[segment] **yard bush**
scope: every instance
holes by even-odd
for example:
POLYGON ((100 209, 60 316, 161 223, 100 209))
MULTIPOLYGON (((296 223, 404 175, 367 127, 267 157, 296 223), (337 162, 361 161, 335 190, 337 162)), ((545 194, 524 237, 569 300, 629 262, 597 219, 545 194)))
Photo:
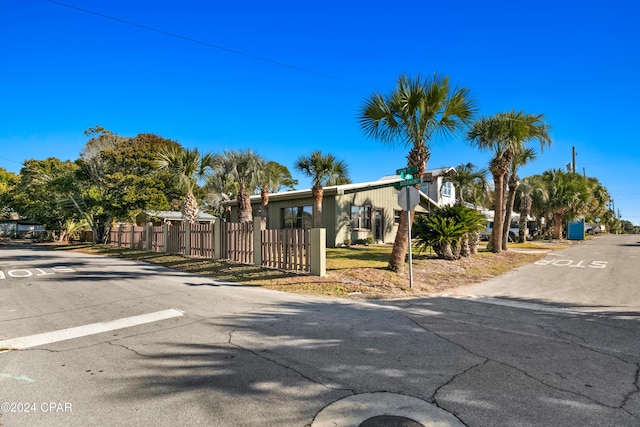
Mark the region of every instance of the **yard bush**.
POLYGON ((435 209, 429 214, 416 216, 412 234, 417 241, 419 249, 424 250, 430 246, 441 259, 456 260, 463 256, 469 256, 476 253, 479 240, 479 231, 485 227, 486 221, 483 215, 472 209, 459 205, 454 205, 435 209))

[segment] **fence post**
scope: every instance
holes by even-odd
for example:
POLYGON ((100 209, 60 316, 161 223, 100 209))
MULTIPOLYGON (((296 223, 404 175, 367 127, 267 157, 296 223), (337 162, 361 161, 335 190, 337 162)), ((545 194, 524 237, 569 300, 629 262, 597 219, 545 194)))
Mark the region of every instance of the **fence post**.
POLYGON ((163 222, 162 226, 163 242, 162 252, 166 253, 168 250, 168 224, 167 222, 163 222))
POLYGON ((310 238, 310 274, 318 276, 326 276, 326 229, 322 228, 311 229, 310 238))
POLYGON ((117 247, 119 248, 121 247, 122 235, 122 227, 120 226, 118 226, 117 247))
POLYGON ((147 223, 145 227, 145 250, 150 252, 151 248, 151 239, 152 227, 151 223, 147 223))
POLYGON ((254 265, 260 267, 262 264, 262 233, 261 235, 262 227, 262 222, 258 219, 258 221, 254 220, 253 225, 253 251, 254 265))
POLYGON ((132 225, 131 228, 131 232, 129 248, 132 249, 134 249, 135 231, 135 225, 132 225))
POLYGON ((217 260, 221 259, 222 245, 222 235, 221 226, 222 220, 217 218, 214 222, 213 233, 214 242, 213 247, 213 259, 217 260))
POLYGON ((190 256, 191 254, 191 224, 188 220, 184 222, 185 242, 185 256, 190 256))

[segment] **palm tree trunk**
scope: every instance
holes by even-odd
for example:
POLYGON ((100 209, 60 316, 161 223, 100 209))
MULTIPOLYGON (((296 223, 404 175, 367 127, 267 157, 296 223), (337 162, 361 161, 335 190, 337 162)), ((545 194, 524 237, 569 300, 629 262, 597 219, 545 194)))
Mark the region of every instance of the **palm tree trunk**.
POLYGON ((478 232, 471 232, 473 233, 469 233, 469 245, 470 255, 476 255, 478 251, 478 247, 480 242, 480 233, 478 232))
POLYGON ((262 202, 261 211, 261 215, 262 227, 266 229, 268 225, 268 211, 269 195, 269 191, 267 187, 263 186, 261 190, 261 204, 262 202))
POLYGON ((529 195, 522 195, 520 206, 519 235, 519 242, 523 244, 526 240, 526 235, 527 219, 531 211, 531 206, 532 200, 529 195))
POLYGON ((322 186, 316 184, 312 189, 312 194, 314 199, 313 218, 312 222, 314 228, 322 228, 323 225, 322 220, 322 210, 323 190, 322 186))
POLYGON ((489 244, 489 250, 495 253, 500 253, 502 249, 503 216, 502 212, 502 208, 504 204, 503 199, 503 175, 499 172, 494 172, 493 176, 495 188, 494 195, 494 222, 491 237, 489 244))
POLYGON ((453 249, 450 243, 448 242, 442 242, 441 247, 442 257, 446 260, 448 260, 452 261, 457 259, 453 249))
POLYGON ((409 218, 412 222, 415 212, 411 211, 408 219, 407 211, 403 210, 400 214, 400 219, 397 231, 389 261, 389 269, 396 273, 403 274, 405 267, 405 259, 409 243, 408 232, 409 218))
POLYGON ((508 250, 507 244, 509 235, 511 220, 511 216, 515 200, 516 192, 520 184, 519 177, 513 174, 509 177, 508 184, 508 192, 504 217, 503 229, 502 244, 502 250, 508 250))
POLYGON ((459 255, 463 257, 468 257, 471 255, 471 251, 469 233, 465 233, 462 237, 459 244, 460 246, 460 250, 459 255))
POLYGON ((182 203, 182 211, 183 221, 188 222, 192 224, 196 222, 198 218, 199 214, 198 209, 198 204, 196 199, 192 191, 189 189, 182 203))
POLYGON ((239 192, 237 197, 238 213, 238 218, 239 222, 251 222, 253 219, 252 215, 252 211, 250 199, 245 187, 242 186, 239 192))
POLYGON ((563 226, 563 218, 564 216, 563 212, 554 212, 553 214, 554 230, 554 234, 553 232, 554 239, 560 240, 562 238, 563 226))

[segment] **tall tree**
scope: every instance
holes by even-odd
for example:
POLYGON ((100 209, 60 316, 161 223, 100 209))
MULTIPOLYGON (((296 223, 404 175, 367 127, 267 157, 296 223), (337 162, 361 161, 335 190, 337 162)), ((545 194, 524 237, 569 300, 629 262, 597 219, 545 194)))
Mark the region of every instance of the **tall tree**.
POLYGON ((319 151, 314 151, 308 156, 303 155, 297 161, 295 165, 295 169, 301 172, 312 180, 312 194, 314 201, 312 217, 313 227, 319 228, 323 227, 322 218, 323 187, 328 186, 346 184, 351 182, 348 176, 348 166, 343 160, 339 160, 333 155, 329 153, 324 155, 319 151))
POLYGON ((13 214, 15 214, 14 210, 11 206, 11 191, 19 181, 19 176, 12 172, 10 172, 3 168, 0 168, 0 217, 9 217, 13 214))
POLYGON ((77 192, 75 175, 79 167, 74 163, 69 161, 63 162, 56 158, 49 158, 44 160, 38 160, 30 159, 25 161, 19 175, 19 180, 9 193, 10 207, 20 215, 41 223, 52 233, 54 239, 65 240, 65 221, 81 218, 80 213, 73 205, 68 202, 77 192))
POLYGON ((448 174, 444 177, 446 181, 451 182, 454 186, 456 191, 457 204, 464 205, 468 202, 476 206, 486 206, 490 193, 490 189, 487 177, 488 171, 485 169, 479 169, 472 163, 460 164, 455 169, 455 173, 448 174))
POLYGON ((156 152, 167 146, 180 147, 176 142, 151 134, 140 134, 133 138, 117 137, 116 141, 106 144, 100 144, 100 137, 89 140, 78 161, 84 173, 84 177, 91 185, 91 194, 96 195, 95 204, 100 206, 117 220, 132 222, 143 209, 159 210, 170 209, 170 203, 182 198, 182 192, 174 185, 174 181, 167 170, 159 171, 156 166, 156 152))
MULTIPOLYGON (((359 118, 361 128, 368 137, 378 139, 385 143, 401 143, 410 150, 407 157, 407 166, 418 168, 418 176, 423 176, 430 153, 429 143, 438 136, 449 136, 470 124, 476 112, 476 103, 471 97, 468 89, 463 87, 451 87, 449 77, 441 77, 435 74, 431 79, 423 79, 419 76, 412 78, 402 74, 397 80, 396 87, 389 94, 374 93, 365 99, 359 118)), ((400 273, 404 272, 405 258, 409 242, 408 233, 409 221, 413 221, 415 211, 411 211, 408 219, 405 211, 401 216, 388 267, 393 271, 400 273)))
POLYGON ((265 162, 264 168, 260 172, 260 190, 262 206, 261 209, 261 216, 262 222, 265 227, 268 225, 268 212, 269 194, 278 192, 283 187, 293 190, 295 185, 297 185, 297 180, 293 179, 287 167, 274 161, 265 162))
POLYGON ((253 221, 253 214, 249 195, 253 194, 260 185, 260 175, 265 166, 265 160, 251 149, 246 150, 229 150, 214 156, 214 177, 209 182, 210 187, 219 189, 220 193, 225 194, 232 190, 237 200, 238 214, 238 218, 239 222, 249 222, 253 221))
POLYGON ((608 204, 611 198, 607 189, 601 184, 597 178, 587 177, 586 179, 590 189, 590 197, 585 214, 585 219, 589 222, 595 222, 597 217, 602 219, 608 209, 608 204))
POLYGON ((481 150, 488 150, 492 152, 493 157, 488 165, 494 180, 494 224, 489 246, 490 250, 497 253, 502 251, 503 226, 506 213, 505 197, 507 185, 507 179, 514 157, 518 151, 524 150, 525 144, 530 141, 536 140, 540 142, 541 150, 552 143, 548 133, 550 127, 543 121, 543 115, 534 115, 512 111, 505 113, 499 113, 493 116, 479 118, 467 134, 467 139, 481 150))
MULTIPOLYGON (((513 157, 507 182, 508 191, 506 199, 506 205, 504 217, 502 240, 502 249, 507 251, 507 245, 512 214, 517 190, 521 183, 520 177, 518 175, 518 169, 536 158, 535 150, 531 148, 520 147, 515 153, 513 157)), ((520 236, 520 241, 524 242, 526 238, 526 231, 524 237, 520 236)))
POLYGON ((524 243, 526 236, 527 218, 533 213, 538 221, 543 213, 542 207, 547 199, 547 192, 538 176, 527 177, 522 180, 517 188, 515 202, 517 205, 520 216, 519 225, 519 241, 524 243))
POLYGON ((586 178, 581 175, 556 169, 546 171, 541 175, 548 195, 547 204, 547 209, 551 213, 553 220, 553 237, 556 239, 561 239, 563 234, 565 220, 569 220, 585 213, 591 195, 590 193, 591 189, 586 178))
POLYGON ((199 214, 198 202, 194 194, 200 180, 205 179, 212 168, 213 164, 213 156, 209 153, 201 154, 197 148, 192 149, 184 148, 174 145, 169 145, 158 151, 156 161, 156 166, 161 170, 166 170, 175 181, 178 187, 183 191, 184 197, 181 205, 181 209, 183 220, 192 223, 197 221, 199 214))
POLYGON ((151 134, 139 134, 136 138, 121 137, 99 126, 88 130, 84 133, 92 137, 87 142, 79 159, 75 161, 79 168, 76 174, 76 192, 69 199, 83 215, 93 230, 96 241, 104 241, 108 235, 108 230, 114 220, 132 222, 139 213, 147 209, 158 210, 170 208, 170 202, 182 197, 181 190, 177 189, 168 171, 159 171, 156 166, 156 152, 169 146, 180 147, 176 142, 151 134))

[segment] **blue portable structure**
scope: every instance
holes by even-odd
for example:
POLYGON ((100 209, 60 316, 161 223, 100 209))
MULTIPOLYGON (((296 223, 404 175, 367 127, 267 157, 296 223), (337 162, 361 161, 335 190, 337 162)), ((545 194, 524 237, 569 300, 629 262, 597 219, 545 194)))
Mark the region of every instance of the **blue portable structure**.
POLYGON ((568 223, 567 232, 567 240, 585 240, 585 222, 584 218, 572 221, 568 223))

